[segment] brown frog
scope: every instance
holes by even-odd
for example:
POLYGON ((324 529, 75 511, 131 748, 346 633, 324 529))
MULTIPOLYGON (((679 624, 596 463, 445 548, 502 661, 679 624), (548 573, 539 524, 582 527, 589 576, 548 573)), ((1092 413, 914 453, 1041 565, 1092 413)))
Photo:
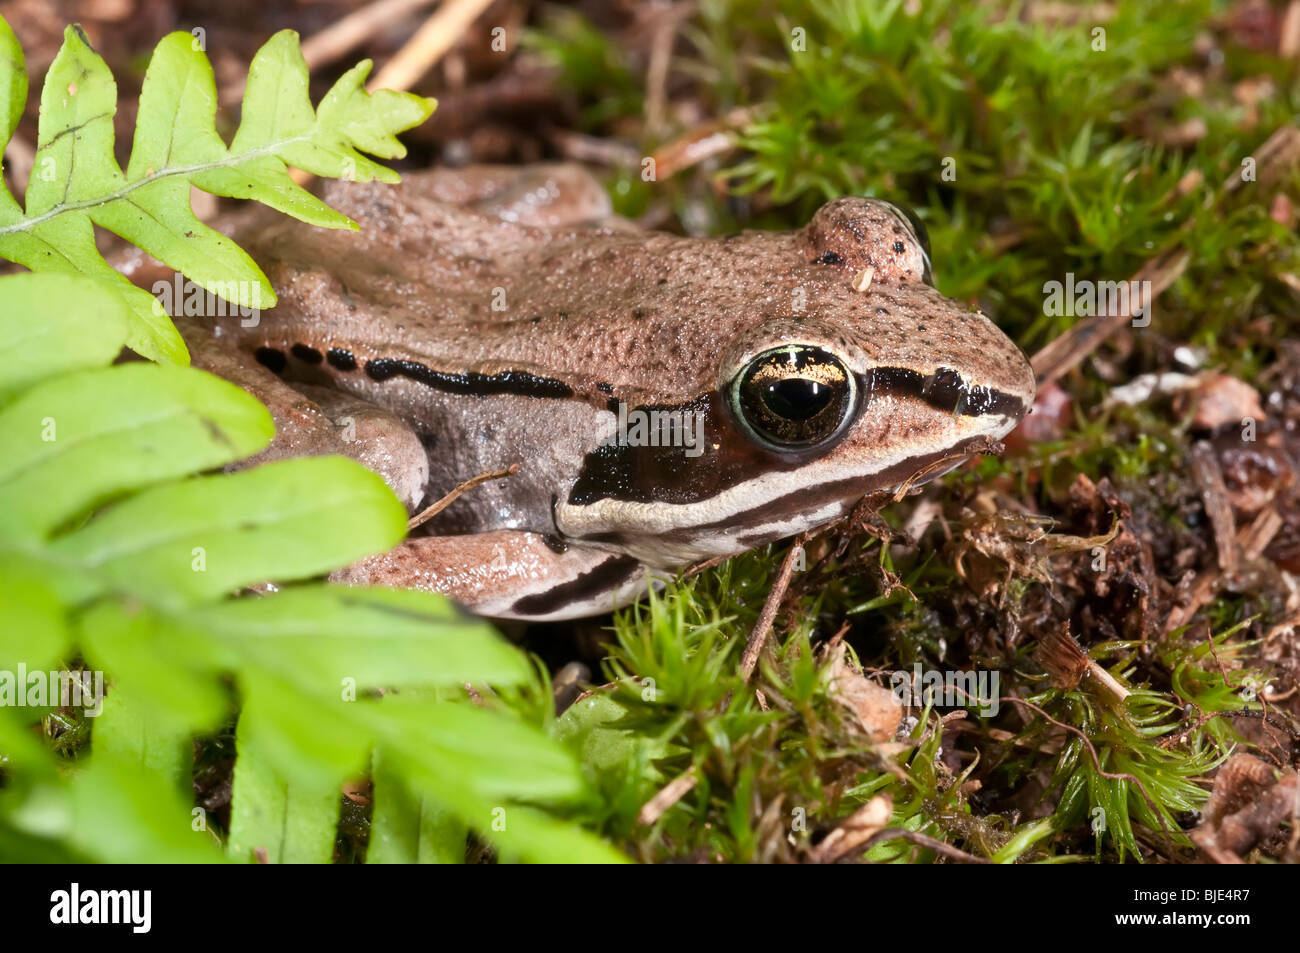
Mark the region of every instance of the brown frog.
POLYGON ((234 317, 182 324, 197 364, 243 385, 270 406, 279 432, 267 456, 341 452, 380 473, 413 513, 473 476, 518 464, 514 475, 474 487, 391 552, 351 566, 340 579, 439 590, 486 616, 556 620, 600 613, 643 595, 648 581, 705 558, 734 554, 840 518, 863 496, 932 478, 1015 426, 1033 401, 1034 377, 1022 353, 988 320, 935 291, 924 233, 906 212, 885 201, 851 197, 828 202, 802 230, 697 238, 639 231, 613 220, 599 185, 578 168, 564 165, 519 169, 487 167, 411 174, 400 187, 333 183, 323 197, 361 224, 360 233, 328 230, 255 214, 235 235, 272 278, 280 303, 255 322, 234 317))

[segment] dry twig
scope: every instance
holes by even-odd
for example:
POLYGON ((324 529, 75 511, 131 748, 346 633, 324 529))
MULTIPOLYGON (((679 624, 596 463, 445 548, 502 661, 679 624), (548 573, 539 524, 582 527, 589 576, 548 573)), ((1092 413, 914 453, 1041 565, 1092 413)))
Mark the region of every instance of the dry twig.
POLYGON ((422 525, 443 510, 469 489, 486 482, 511 476, 518 472, 521 464, 515 463, 503 469, 480 474, 463 482, 454 488, 440 499, 408 520, 408 532, 422 525))
POLYGON ((637 816, 638 825, 651 826, 668 810, 695 787, 698 782, 698 776, 694 766, 671 781, 643 805, 637 816))
MULTIPOLYGON (((1150 282, 1151 292, 1142 302, 1133 302, 1127 313, 1119 313, 1079 322, 1040 350, 1032 357, 1031 362, 1040 386, 1057 379, 1076 366, 1106 340, 1126 325, 1140 306, 1151 307, 1155 299, 1182 274, 1190 260, 1190 254, 1178 243, 1149 260, 1132 277, 1132 282, 1150 282)), ((1300 128, 1287 124, 1276 130, 1254 153, 1257 180, 1261 181, 1300 161, 1300 128)), ((1240 170, 1236 170, 1225 181, 1220 191, 1220 199, 1235 192, 1247 182, 1240 170)))
MULTIPOLYGON (((433 4, 436 0, 377 0, 345 16, 302 42, 301 51, 310 71, 314 71, 339 59, 352 50, 364 45, 382 30, 410 13, 433 4)), ((242 96, 246 85, 246 76, 221 87, 220 99, 228 103, 242 96)))
POLYGON ((778 576, 765 601, 762 611, 746 645, 741 662, 740 670, 743 680, 748 681, 756 667, 760 655, 771 632, 776 614, 789 586, 797 557, 808 539, 808 534, 804 533, 797 537, 786 554, 781 566, 778 576))
POLYGON ((397 53, 375 74, 368 86, 371 90, 383 88, 398 90, 408 90, 458 42, 468 28, 491 4, 494 0, 446 0, 438 9, 397 53))

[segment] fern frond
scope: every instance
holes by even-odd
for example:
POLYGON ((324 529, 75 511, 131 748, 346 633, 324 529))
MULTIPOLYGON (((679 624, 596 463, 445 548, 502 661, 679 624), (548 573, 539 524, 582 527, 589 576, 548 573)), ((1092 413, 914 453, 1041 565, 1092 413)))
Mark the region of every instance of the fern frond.
MULTIPOLYGON (((216 130, 217 95, 212 67, 193 35, 177 31, 159 42, 146 73, 130 159, 124 172, 113 155, 116 85, 106 63, 90 47, 83 32, 73 25, 47 74, 41 96, 37 149, 24 207, 0 185, 0 255, 36 271, 79 273, 99 280, 125 301, 129 319, 128 347, 147 357, 181 363, 187 360, 184 344, 158 301, 112 268, 95 247, 95 225, 127 240, 212 293, 248 309, 271 307, 276 298, 265 275, 238 245, 197 219, 190 206, 191 185, 215 195, 256 200, 308 223, 322 227, 355 228, 355 224, 295 183, 287 171, 291 165, 319 176, 397 182, 398 174, 362 154, 393 160, 406 154, 395 134, 419 124, 433 112, 434 101, 410 94, 363 89, 371 64, 366 60, 344 74, 314 109, 308 93, 308 72, 294 31, 281 31, 259 50, 250 67, 239 127, 228 146, 216 130)), ((7 143, 22 113, 28 91, 22 50, 10 27, 0 18, 0 129, 7 143)))

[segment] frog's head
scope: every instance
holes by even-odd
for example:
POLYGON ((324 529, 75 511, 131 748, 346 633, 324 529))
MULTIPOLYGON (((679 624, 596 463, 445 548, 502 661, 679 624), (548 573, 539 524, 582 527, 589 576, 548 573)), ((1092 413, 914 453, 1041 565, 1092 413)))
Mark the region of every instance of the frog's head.
POLYGON ((802 275, 808 286, 807 314, 781 315, 744 328, 720 363, 717 384, 733 422, 751 443, 768 452, 842 470, 845 476, 950 454, 978 438, 996 439, 1008 433, 1028 410, 1036 389, 1029 363, 1011 341, 983 315, 967 310, 940 294, 931 283, 929 249, 923 226, 901 207, 879 200, 846 197, 823 206, 804 231, 811 263, 802 275))
POLYGON ((663 451, 608 450, 591 458, 561 515, 569 530, 613 532, 627 549, 630 536, 654 537, 644 556, 668 553, 672 561, 741 550, 807 529, 839 516, 868 494, 926 482, 959 464, 964 456, 1009 433, 1032 405, 1035 379, 1026 358, 990 320, 944 297, 931 286, 929 252, 922 227, 899 207, 879 200, 846 197, 825 205, 795 240, 801 257, 789 274, 803 308, 743 324, 720 356, 711 394, 697 404, 707 417, 708 450, 698 459, 663 451))

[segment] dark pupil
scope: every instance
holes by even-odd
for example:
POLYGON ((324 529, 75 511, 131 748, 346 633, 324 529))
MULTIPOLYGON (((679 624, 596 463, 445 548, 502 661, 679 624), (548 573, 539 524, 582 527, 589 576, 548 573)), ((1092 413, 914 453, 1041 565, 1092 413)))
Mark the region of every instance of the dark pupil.
POLYGON ((811 380, 796 378, 792 378, 769 384, 764 395, 764 401, 772 412, 783 419, 794 421, 804 421, 814 417, 827 407, 833 396, 830 388, 811 380))
POLYGON ((850 409, 852 390, 847 371, 839 360, 825 350, 809 347, 790 347, 770 352, 755 359, 746 369, 739 383, 736 410, 759 437, 775 446, 793 449, 806 448, 820 443, 838 432, 850 409))

